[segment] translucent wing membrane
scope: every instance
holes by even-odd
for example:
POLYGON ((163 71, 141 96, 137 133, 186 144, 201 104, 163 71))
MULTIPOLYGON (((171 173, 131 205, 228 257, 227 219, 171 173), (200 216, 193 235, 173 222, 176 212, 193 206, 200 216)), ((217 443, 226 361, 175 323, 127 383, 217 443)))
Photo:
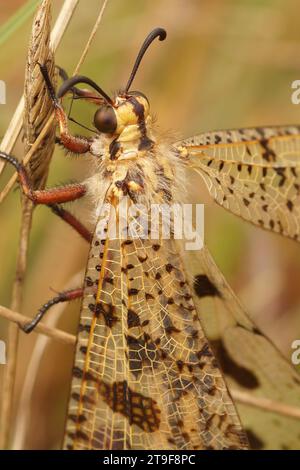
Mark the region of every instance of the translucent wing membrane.
POLYGON ((231 130, 207 133, 179 142, 175 145, 183 156, 188 159, 189 166, 199 172, 204 180, 210 193, 216 202, 233 213, 265 229, 272 231, 299 241, 300 237, 300 126, 287 126, 285 127, 266 127, 231 130))
MULTIPOLYGON (((74 449, 242 449, 247 447, 247 441, 215 358, 204 334, 180 257, 173 240, 145 240, 137 236, 122 239, 108 235, 104 240, 97 229, 92 245, 85 279, 86 283, 71 391, 65 448, 74 449)), ((109 235, 112 218, 108 213, 106 229, 109 235)))
MULTIPOLYGON (((296 407, 300 407, 300 382, 299 375, 295 370, 268 339, 257 329, 243 309, 214 262, 208 250, 204 248, 199 252, 186 252, 185 257, 194 291, 197 313, 224 373, 229 390, 235 389, 247 392, 253 396, 263 397, 296 407)), ((286 416, 241 404, 238 408, 243 427, 247 430, 251 447, 258 449, 294 449, 299 448, 299 432, 300 428, 299 419, 286 416)))

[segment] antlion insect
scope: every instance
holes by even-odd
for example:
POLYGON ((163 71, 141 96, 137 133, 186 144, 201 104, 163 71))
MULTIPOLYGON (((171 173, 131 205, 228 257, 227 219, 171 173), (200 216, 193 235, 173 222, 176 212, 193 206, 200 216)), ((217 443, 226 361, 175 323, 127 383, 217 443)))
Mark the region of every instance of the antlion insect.
MULTIPOLYGON (((151 204, 180 203, 180 190, 187 168, 193 168, 200 173, 216 201, 224 207, 257 225, 299 240, 299 176, 300 128, 296 126, 259 128, 209 133, 173 144, 159 139, 149 111, 149 102, 143 93, 130 91, 131 85, 144 54, 155 38, 166 39, 166 31, 157 27, 146 38, 138 55, 126 87, 112 99, 94 82, 85 76, 75 76, 64 81, 56 96, 45 66, 40 67, 54 107, 60 131, 60 142, 68 151, 94 156, 93 176, 85 182, 51 189, 33 191, 25 167, 13 157, 2 153, 0 157, 16 167, 23 192, 36 204, 46 204, 91 244, 84 286, 60 294, 45 304, 31 322, 22 329, 31 332, 50 307, 57 303, 82 298, 82 305, 71 388, 64 446, 69 449, 247 449, 248 443, 217 362, 200 323, 202 301, 208 298, 218 301, 230 320, 231 330, 242 332, 259 350, 268 348, 277 360, 278 353, 256 329, 236 301, 224 280, 219 277, 206 249, 190 254, 191 277, 187 275, 182 253, 175 238, 154 240, 140 235, 136 214, 130 211, 135 204, 150 210, 151 204), (68 132, 67 117, 59 99, 71 91, 79 97, 100 105, 94 116, 94 124, 98 132, 96 138, 74 137, 68 132), (58 205, 81 198, 86 194, 93 195, 98 216, 94 234, 90 233, 76 218, 58 205), (112 236, 113 226, 121 223, 120 206, 127 200, 127 214, 132 231, 125 239, 119 235, 112 236), (97 94, 76 88, 80 82, 89 85, 97 94)), ((245 354, 242 347, 238 354, 243 358, 245 354)), ((289 377, 294 378, 293 373, 288 369, 289 377)))

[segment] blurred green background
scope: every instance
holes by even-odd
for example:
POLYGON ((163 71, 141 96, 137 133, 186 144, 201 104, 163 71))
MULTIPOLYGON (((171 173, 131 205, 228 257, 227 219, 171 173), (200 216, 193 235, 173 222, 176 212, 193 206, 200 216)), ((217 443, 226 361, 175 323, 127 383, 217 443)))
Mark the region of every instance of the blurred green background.
MULTIPOLYGON (((159 0, 110 0, 96 37, 80 72, 92 78, 109 93, 125 85, 139 46, 152 27, 161 26, 167 29, 168 37, 164 43, 156 42, 149 51, 135 80, 134 87, 147 95, 161 128, 174 131, 177 136, 188 137, 208 130, 262 125, 299 123, 300 108, 291 103, 291 81, 300 78, 300 47, 299 2, 295 0, 159 0)), ((297 244, 253 227, 218 207, 210 201, 206 190, 197 177, 190 182, 191 201, 206 202, 206 242, 220 267, 260 328, 267 333, 288 358, 291 354, 291 342, 300 337, 300 250, 297 244)), ((40 344, 41 363, 33 387, 30 409, 18 408, 19 397, 25 398, 23 385, 38 335, 26 337, 22 333, 20 343, 15 408, 19 423, 25 423, 26 413, 31 411, 26 431, 18 424, 14 446, 29 448, 57 448, 62 434, 66 399, 72 360, 72 348, 50 341, 44 351, 40 344)), ((31 317, 41 304, 54 295, 52 289, 63 290, 84 264, 87 250, 83 241, 44 207, 35 210, 30 247, 28 274, 26 280, 23 313, 31 317)), ((25 62, 33 15, 10 30, 10 34, 1 45, 0 64, 0 78, 7 83, 7 104, 0 106, 0 137, 4 134, 23 90, 25 62)), ((14 190, 0 208, 0 304, 9 306, 15 267, 20 220, 20 191, 14 190)), ((56 62, 71 74, 78 61, 102 3, 98 0, 81 1, 56 55, 56 62)), ((56 149, 51 168, 48 186, 75 179, 81 180, 85 165, 84 159, 65 158, 63 152, 56 149)), ((0 1, 0 28, 28 2, 20 0, 0 1)), ((66 309, 58 326, 72 332, 76 330, 78 307, 76 303, 66 309)), ((72 115, 89 126, 95 113, 92 106, 76 106, 72 115)), ((8 323, 0 318, 0 339, 5 339, 8 323)), ((13 152, 19 159, 24 154, 21 138, 13 152)), ((62 0, 53 0, 53 20, 62 6, 62 0)), ((77 202, 73 211, 85 220, 86 215, 77 202)), ((0 181, 1 190, 11 173, 8 168, 0 181)))

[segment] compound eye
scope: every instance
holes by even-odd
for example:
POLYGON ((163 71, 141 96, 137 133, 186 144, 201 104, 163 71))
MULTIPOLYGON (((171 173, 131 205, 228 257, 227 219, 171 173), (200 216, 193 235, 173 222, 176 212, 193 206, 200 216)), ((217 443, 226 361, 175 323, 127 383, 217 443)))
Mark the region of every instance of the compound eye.
POLYGON ((94 117, 94 124, 95 126, 100 132, 105 133, 111 133, 111 134, 115 132, 117 128, 117 121, 115 113, 112 107, 108 106, 103 106, 97 110, 94 117))

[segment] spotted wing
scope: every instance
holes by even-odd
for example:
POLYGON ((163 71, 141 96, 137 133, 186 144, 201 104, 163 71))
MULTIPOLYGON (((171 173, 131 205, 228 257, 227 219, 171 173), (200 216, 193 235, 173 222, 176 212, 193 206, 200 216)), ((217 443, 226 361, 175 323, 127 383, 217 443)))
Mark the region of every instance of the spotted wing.
POLYGON ((110 225, 114 217, 110 213, 105 238, 99 237, 97 227, 90 254, 85 280, 86 284, 81 316, 64 448, 71 449, 240 449, 247 447, 247 441, 216 361, 202 329, 195 307, 191 290, 186 278, 181 260, 172 241, 147 240, 134 236, 124 239, 110 236, 110 225))
MULTIPOLYGON (((298 373, 276 348, 255 326, 242 307, 214 262, 206 247, 199 252, 190 251, 185 253, 185 261, 192 279, 197 311, 205 332, 219 361, 230 391, 236 390, 244 392, 252 397, 265 398, 281 403, 298 409, 298 417, 300 406, 300 378, 298 373)), ((251 447, 258 449, 299 449, 299 441, 300 423, 299 418, 288 417, 275 412, 265 411, 264 409, 243 404, 238 406, 239 414, 244 428, 246 429, 251 447)))
POLYGON ((230 130, 206 133, 174 144, 188 161, 188 165, 201 175, 205 182, 210 193, 217 203, 237 215, 261 227, 283 235, 299 241, 300 237, 300 126, 287 126, 285 127, 266 127, 230 130))

